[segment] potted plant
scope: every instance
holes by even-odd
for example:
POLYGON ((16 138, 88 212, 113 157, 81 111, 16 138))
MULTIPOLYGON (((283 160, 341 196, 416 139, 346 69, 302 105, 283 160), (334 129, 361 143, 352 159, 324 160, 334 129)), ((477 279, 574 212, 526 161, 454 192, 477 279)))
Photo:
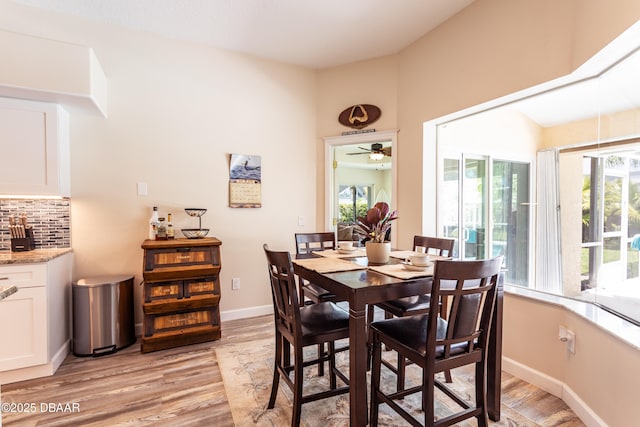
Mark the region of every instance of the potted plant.
POLYGON ((365 246, 368 259, 370 263, 384 263, 388 262, 391 248, 390 242, 386 241, 386 236, 391 227, 392 223, 398 216, 397 210, 391 211, 388 204, 384 202, 379 202, 367 211, 366 217, 358 217, 356 223, 360 230, 367 236, 365 246))

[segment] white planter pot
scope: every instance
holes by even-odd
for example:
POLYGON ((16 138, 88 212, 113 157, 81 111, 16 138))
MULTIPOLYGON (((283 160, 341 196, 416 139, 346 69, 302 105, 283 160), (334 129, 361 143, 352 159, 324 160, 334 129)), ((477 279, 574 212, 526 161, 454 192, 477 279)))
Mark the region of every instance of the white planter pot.
POLYGON ((366 249, 366 254, 369 262, 376 264, 384 264, 388 262, 391 250, 391 242, 385 242, 381 243, 368 241, 365 245, 366 249))

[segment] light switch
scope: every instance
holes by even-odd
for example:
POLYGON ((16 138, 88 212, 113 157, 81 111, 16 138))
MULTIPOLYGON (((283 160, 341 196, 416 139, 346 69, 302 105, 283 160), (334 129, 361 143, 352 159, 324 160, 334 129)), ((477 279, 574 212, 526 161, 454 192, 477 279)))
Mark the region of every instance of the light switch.
POLYGON ((297 225, 301 227, 305 225, 304 217, 302 216, 298 216, 298 223, 297 225))
POLYGON ((147 183, 143 182, 138 182, 137 185, 137 194, 140 196, 147 196, 148 194, 148 192, 147 183))

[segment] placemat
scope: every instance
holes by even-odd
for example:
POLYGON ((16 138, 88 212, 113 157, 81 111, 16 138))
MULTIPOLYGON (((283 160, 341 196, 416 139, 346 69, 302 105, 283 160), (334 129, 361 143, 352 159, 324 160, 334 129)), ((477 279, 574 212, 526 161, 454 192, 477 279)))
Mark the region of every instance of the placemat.
POLYGON ((425 271, 411 271, 407 270, 400 264, 386 264, 388 265, 373 266, 369 266, 369 269, 387 275, 405 280, 411 279, 419 277, 425 277, 432 276, 434 270, 433 263, 431 266, 427 267, 425 271))
POLYGON ((366 252, 364 248, 359 248, 349 253, 341 253, 337 250, 331 250, 313 251, 313 254, 325 257, 341 258, 356 257, 362 257, 366 256, 366 252))
POLYGON ((294 263, 308 269, 321 273, 325 273, 365 269, 368 267, 337 258, 329 257, 317 257, 315 258, 310 258, 294 260, 293 263, 294 263))

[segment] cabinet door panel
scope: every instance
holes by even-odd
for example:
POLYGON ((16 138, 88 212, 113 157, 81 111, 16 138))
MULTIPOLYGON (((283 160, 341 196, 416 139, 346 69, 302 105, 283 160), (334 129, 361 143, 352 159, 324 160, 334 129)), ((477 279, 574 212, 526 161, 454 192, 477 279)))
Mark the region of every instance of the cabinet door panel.
POLYGON ((47 363, 47 318, 46 287, 37 287, 35 288, 23 288, 11 296, 0 302, 0 325, 5 325, 0 330, 0 371, 15 369, 47 363))
POLYGON ((179 299, 183 298, 183 285, 182 281, 166 281, 168 282, 150 283, 145 283, 145 303, 162 299, 172 298, 179 299))
POLYGON ((5 162, 0 170, 0 186, 8 185, 35 186, 47 184, 47 158, 45 122, 46 118, 44 112, 5 108, 0 108, 0 133, 7 142, 4 153, 11 161, 5 162))
POLYGON ((145 270, 150 271, 162 268, 180 268, 186 266, 201 266, 220 265, 214 253, 216 247, 182 247, 180 248, 164 248, 147 250, 145 260, 145 270))
POLYGON ((198 295, 219 294, 219 290, 217 284, 217 276, 211 276, 199 279, 185 280, 184 283, 184 297, 188 298, 194 295, 198 295))
POLYGON ((4 98, 0 98, 0 150, 2 154, 3 165, 0 169, 0 187, 4 195, 45 195, 70 196, 69 180, 70 176, 69 165, 68 114, 56 104, 4 98))

